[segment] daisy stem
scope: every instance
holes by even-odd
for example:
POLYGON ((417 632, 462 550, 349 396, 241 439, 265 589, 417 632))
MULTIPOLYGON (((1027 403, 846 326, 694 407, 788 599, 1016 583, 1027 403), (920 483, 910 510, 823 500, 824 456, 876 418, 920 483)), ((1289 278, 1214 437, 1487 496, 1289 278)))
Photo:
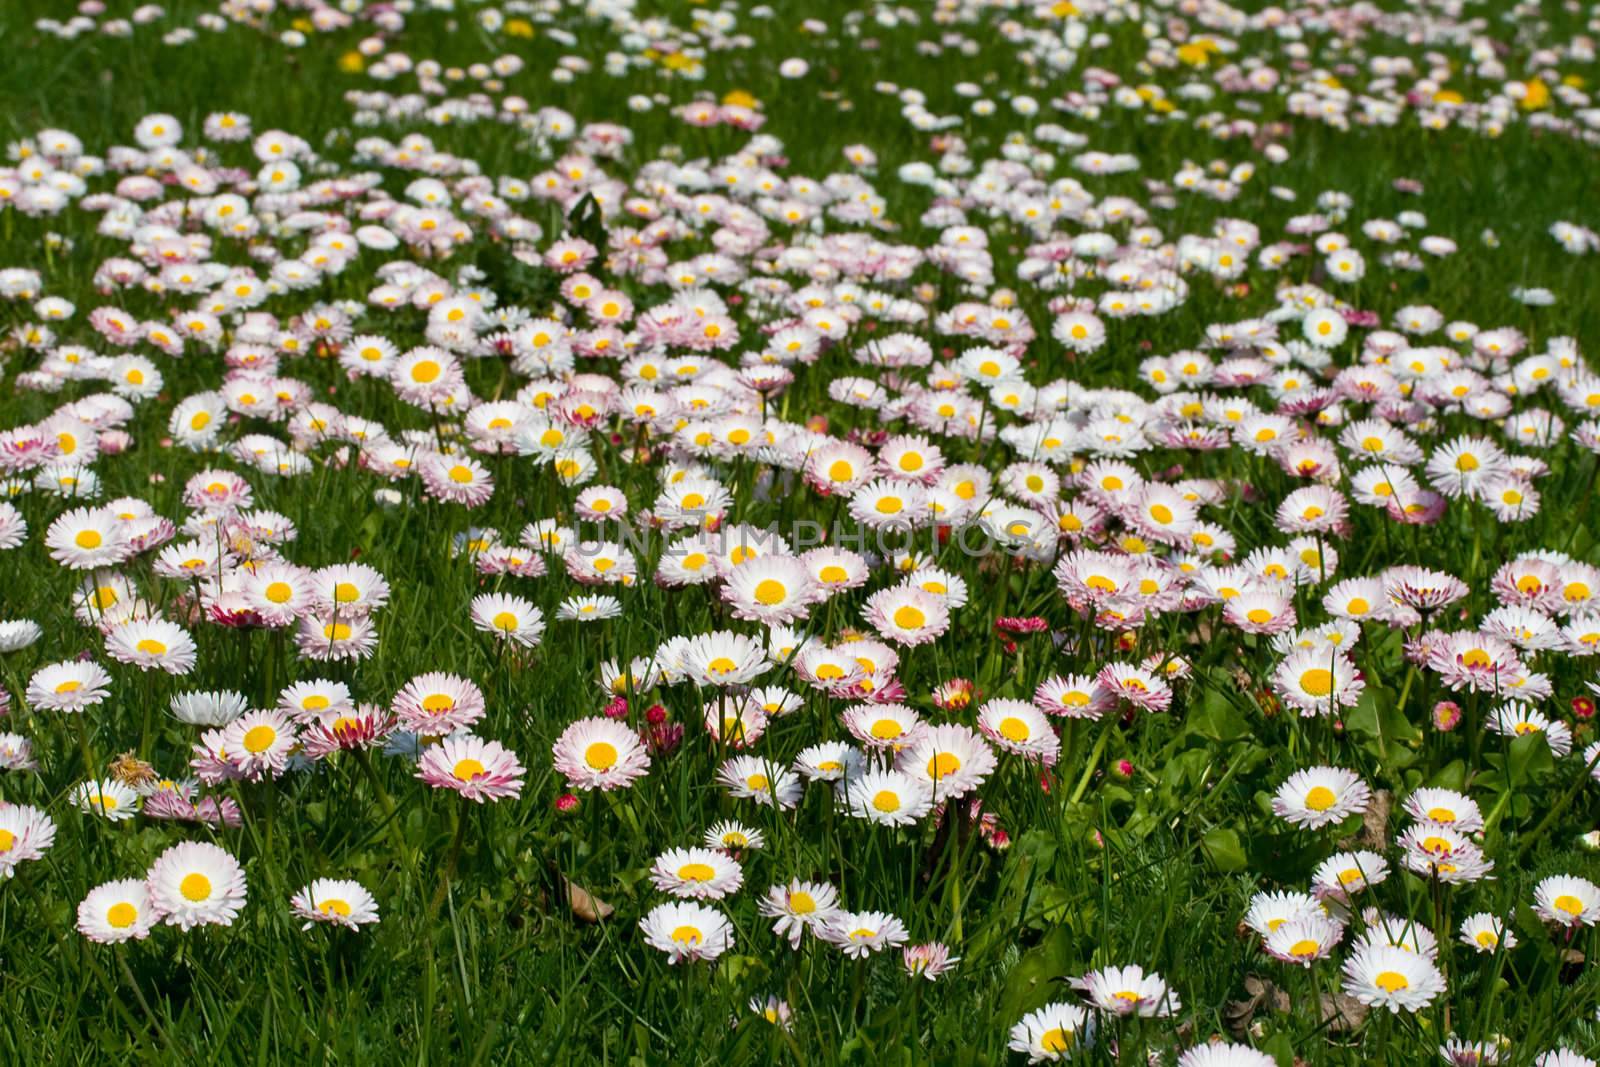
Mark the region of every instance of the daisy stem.
POLYGON ((152 1011, 150 1005, 128 963, 121 946, 117 946, 114 952, 122 975, 132 989, 136 999, 153 1030, 170 1051, 173 1047, 170 1040, 152 1011))
POLYGON ((1108 743, 1111 730, 1115 720, 1113 715, 1108 714, 1078 783, 1068 802, 1069 807, 1079 802, 1087 789, 1095 771, 1108 743))
POLYGON ((452 809, 455 826, 444 869, 441 873, 440 883, 429 906, 428 915, 430 925, 437 914, 448 893, 457 865, 464 837, 467 820, 462 817, 459 805, 454 805, 452 809))
POLYGON ((384 813, 385 821, 394 840, 394 845, 411 873, 415 876, 415 864, 398 821, 398 812, 390 796, 384 787, 371 762, 370 752, 364 748, 356 749, 356 758, 384 813))
POLYGON ((95 771, 96 763, 91 750, 84 718, 86 713, 82 712, 72 716, 74 723, 80 749, 85 766, 86 778, 92 782, 96 777, 95 771))

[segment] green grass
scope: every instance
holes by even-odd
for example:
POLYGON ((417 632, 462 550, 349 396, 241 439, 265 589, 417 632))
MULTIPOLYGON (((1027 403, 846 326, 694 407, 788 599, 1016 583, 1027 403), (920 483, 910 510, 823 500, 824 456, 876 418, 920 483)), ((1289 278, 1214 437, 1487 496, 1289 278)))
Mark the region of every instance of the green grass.
MULTIPOLYGON (((1576 757, 1553 761, 1538 738, 1476 745, 1428 727, 1438 678, 1408 671, 1397 640, 1370 626, 1358 657, 1371 693, 1337 735, 1322 722, 1265 713, 1256 696, 1277 660, 1266 641, 1223 629, 1216 615, 1166 617, 1138 632, 1138 651, 1183 654, 1195 667, 1169 715, 1070 728, 1045 792, 1038 771, 1007 756, 980 795, 1013 840, 996 852, 963 820, 955 831, 871 829, 834 811, 818 785, 787 814, 732 799, 713 781, 719 753, 698 724, 702 697, 688 685, 653 693, 688 730, 687 742, 630 791, 585 795, 577 813, 560 815, 549 747, 569 722, 599 711, 598 664, 648 654, 670 635, 736 627, 707 590, 619 589, 624 617, 588 627, 552 619, 575 587, 566 577, 482 579, 453 541, 471 527, 513 538, 532 519, 571 515, 573 493, 525 458, 488 458, 499 488, 474 512, 425 500, 413 479, 395 508, 374 503, 375 478, 337 464, 324 444, 314 472, 291 480, 250 474, 256 505, 289 515, 301 531, 285 556, 311 567, 360 558, 391 580, 375 656, 352 666, 300 662, 285 634, 193 625, 201 660, 178 680, 113 663, 70 611, 75 577, 49 559, 41 533, 66 505, 35 492, 16 498, 31 539, 0 557, 0 617, 37 620, 45 639, 0 659, 14 729, 33 739, 41 767, 0 780, 5 800, 46 808, 60 828, 53 848, 0 889, 0 1060, 14 1063, 137 1061, 389 1063, 1004 1063, 1009 1027, 1092 967, 1135 962, 1166 977, 1185 1005, 1180 1020, 1125 1029, 1121 1062, 1225 1033, 1249 975, 1274 980, 1302 1007, 1256 1014, 1249 1040, 1288 1064, 1428 1063, 1445 1036, 1510 1035, 1516 1065, 1559 1043, 1600 1052, 1595 968, 1568 962, 1531 910, 1533 884, 1555 872, 1600 879, 1600 863, 1575 842, 1596 824, 1595 791, 1576 757), (1304 887, 1314 866, 1355 830, 1295 832, 1270 814, 1269 796, 1292 770, 1320 762, 1349 767, 1391 794, 1446 783, 1503 812, 1485 840, 1496 878, 1434 900, 1428 882, 1396 871, 1380 900, 1454 940, 1453 921, 1480 909, 1507 916, 1523 943, 1497 960, 1450 947, 1450 995, 1419 1016, 1371 1017, 1356 1033, 1328 1036, 1305 1004, 1311 980, 1272 961, 1235 928, 1256 890, 1304 887), (349 755, 274 782, 229 785, 246 825, 216 833, 143 819, 111 824, 78 811, 70 790, 129 749, 178 776, 197 736, 163 712, 175 691, 232 687, 264 707, 289 680, 332 676, 378 704, 429 669, 471 677, 489 699, 479 733, 515 749, 529 770, 521 798, 480 806, 422 785, 402 760, 375 757, 372 775, 349 755), (216 840, 246 864, 250 901, 234 925, 101 947, 74 931, 75 905, 101 881, 136 876, 179 839, 216 840), (725 904, 737 946, 714 964, 671 967, 642 941, 636 920, 661 899, 647 876, 658 851, 693 844, 720 818, 745 820, 768 838, 744 863, 746 889, 725 904), (814 941, 793 953, 755 910, 761 892, 792 877, 832 880, 850 908, 893 911, 920 941, 945 940, 962 963, 934 984, 906 978, 895 952, 856 963, 814 941), (27 679, 41 665, 88 652, 113 671, 113 696, 83 723, 20 706, 27 679), (297 928, 288 896, 319 876, 357 878, 379 899, 383 921, 357 934, 297 928), (490 589, 529 596, 552 621, 536 653, 505 654, 470 626, 468 601, 490 589), (597 925, 575 919, 565 900, 568 878, 616 908, 597 925), (765 1025, 745 1004, 772 993, 793 1006, 793 1032, 765 1025)), ((1528 333, 1534 350, 1563 333, 1592 349, 1600 335, 1593 260, 1566 255, 1545 231, 1558 218, 1593 224, 1593 147, 1516 121, 1498 139, 1401 125, 1343 132, 1295 119, 1280 138, 1291 159, 1274 168, 1246 138, 1219 140, 1192 123, 1219 96, 1178 122, 1109 107, 1099 120, 1040 113, 1144 164, 1137 174, 1082 180, 1093 193, 1148 198, 1144 179, 1169 180, 1184 162, 1256 162, 1258 174, 1226 205, 1188 193, 1152 218, 1170 241, 1242 217, 1273 241, 1327 189, 1352 197, 1348 235, 1364 220, 1418 209, 1462 250, 1417 274, 1378 267, 1339 297, 1386 318, 1409 303, 1528 333), (1546 285, 1560 301, 1546 310, 1513 301, 1514 285, 1546 285), (1422 198, 1395 190, 1397 176, 1422 182, 1422 198)), ((630 94, 748 91, 760 99, 792 173, 821 177, 844 168, 843 147, 870 144, 895 242, 931 246, 926 191, 897 181, 896 166, 934 154, 876 82, 923 89, 939 114, 967 114, 954 82, 1048 97, 1078 87, 1089 63, 1175 88, 1187 73, 1135 74, 1145 48, 1135 25, 1106 26, 1112 42, 1038 87, 987 16, 949 28, 980 43, 975 56, 917 57, 913 42, 945 32, 931 23, 842 34, 850 7, 830 0, 763 20, 740 14, 749 45, 708 54, 703 83, 642 68, 616 79, 601 69, 619 34, 570 8, 558 17, 580 42, 489 36, 463 10, 415 14, 394 47, 450 66, 515 52, 528 64, 505 91, 632 128, 637 140, 609 170, 625 178, 672 147, 688 158, 735 154, 747 137, 627 110, 630 94), (546 74, 562 55, 583 55, 596 69, 563 86, 546 74), (808 79, 780 80, 776 63, 793 54, 812 62, 808 79)), ((129 139, 144 113, 170 111, 195 135, 206 113, 230 108, 304 137, 343 170, 359 137, 421 131, 491 174, 534 175, 550 162, 522 133, 502 124, 355 128, 343 92, 416 88, 341 71, 338 61, 371 27, 315 35, 298 50, 243 25, 172 48, 158 38, 209 6, 174 0, 168 21, 127 39, 42 37, 32 21, 65 15, 51 0, 10 0, 0 12, 0 138, 63 126, 96 152, 129 139)), ((1358 506, 1339 577, 1415 562, 1451 570, 1471 585, 1471 619, 1495 606, 1487 583, 1500 562, 1542 547, 1596 563, 1596 458, 1566 438, 1545 450, 1544 510, 1528 523, 1496 524, 1481 506, 1453 506, 1437 527, 1400 527, 1358 506)), ((920 711, 938 682, 965 676, 989 696, 1028 698, 1039 680, 1115 658, 1104 634, 1058 652, 1042 634, 1007 652, 991 626, 997 615, 1043 614, 1059 633, 1088 637, 1042 566, 984 564, 944 551, 974 590, 945 640, 903 652, 899 676, 920 711)), ((1132 388, 1138 359, 1200 345, 1205 327, 1267 312, 1278 277, 1251 267, 1244 295, 1197 275, 1176 313, 1111 323, 1107 347, 1071 363, 1048 337, 1047 297, 1014 282, 1027 233, 972 212, 1042 339, 1030 353, 1029 378, 1132 388)), ((150 320, 187 304, 134 291, 101 298, 90 281, 102 259, 127 252, 77 209, 43 220, 0 211, 0 267, 31 265, 79 308, 69 336, 88 341, 87 310, 108 300, 150 320), (74 243, 46 253, 52 231, 74 243)), ((136 411, 131 452, 98 463, 105 498, 136 494, 173 518, 189 475, 234 461, 163 445, 171 405, 221 379, 215 358, 160 361, 166 390, 136 411)), ((1263 502, 1214 508, 1242 549, 1281 542, 1270 509, 1293 485, 1275 466, 1236 455, 1151 451, 1136 466, 1251 482, 1263 502)), ((327 402, 398 429, 430 426, 380 382, 347 382, 331 360, 285 362, 327 402)), ((849 356, 859 333, 802 373, 778 404, 791 422, 825 412, 836 436, 876 421, 828 400, 827 382, 862 370, 849 356)), ((783 525, 831 513, 804 488, 757 495, 751 464, 725 464, 740 522, 783 525)), ((37 353, 1 351, 0 428, 29 424, 102 385, 76 381, 55 395, 15 389, 37 353)), ((773 722, 759 749, 779 763, 815 740, 842 738, 837 702, 807 689, 803 710, 773 722)), ((385 254, 368 252, 339 278, 266 305, 283 320, 317 300, 363 299, 385 254)), ((658 473, 600 437, 596 458, 636 509, 655 498, 658 473)), ((1030 123, 1003 109, 956 129, 980 163, 1030 123)), ((1585 660, 1549 655, 1554 718, 1595 674, 1585 660)), ((878 578, 811 620, 827 637, 853 625, 878 578)), ((406 347, 422 343, 422 313, 358 320, 406 347)), ((135 563, 126 568, 151 599, 173 609, 183 590, 135 563)), ((950 461, 1006 462, 999 449, 944 439, 950 461)), ((478 396, 497 393, 503 369, 487 359, 467 366, 478 396)), ((670 2, 640 10, 686 28, 705 7, 670 2)), ((1578 19, 1549 3, 1543 41, 1579 33, 1578 19)), ((1282 64, 1280 42, 1250 31, 1238 49, 1282 64)), ((1316 65, 1363 60, 1315 36, 1316 65)), ((525 211, 555 237, 560 214, 531 201, 525 211)), ((256 167, 246 145, 222 146, 222 163, 256 167)), ((1319 619, 1320 591, 1300 591, 1301 620, 1319 619)), ((1287 120, 1279 94, 1252 121, 1287 120)), ((383 186, 398 198, 412 175, 387 171, 383 186)), ((26 304, 4 304, 0 325, 26 321, 26 304)), ((1459 414, 1446 420, 1439 441, 1474 427, 1459 414)), ((1368 55, 1423 52, 1384 38, 1368 55)), ((1296 261, 1285 280, 1311 281, 1312 257, 1296 261)), ((959 289, 924 267, 948 307, 959 289)), ((674 259, 709 249, 701 238, 673 245, 674 259)), ((1600 945, 1591 929, 1572 944, 1592 959, 1600 945)), ((1516 78, 1530 46, 1521 42, 1506 65, 1516 78)), ((666 292, 629 287, 642 308, 666 292)))

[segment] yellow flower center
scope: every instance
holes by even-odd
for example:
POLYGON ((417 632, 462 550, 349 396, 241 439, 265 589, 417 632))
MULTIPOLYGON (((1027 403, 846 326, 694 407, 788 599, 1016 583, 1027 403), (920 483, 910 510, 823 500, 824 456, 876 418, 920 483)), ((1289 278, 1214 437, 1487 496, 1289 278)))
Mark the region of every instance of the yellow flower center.
POLYGON ((259 754, 271 747, 277 737, 276 729, 268 725, 262 724, 252 728, 244 734, 243 745, 250 754, 259 754))
POLYGON ((911 605, 904 605, 895 611, 893 617, 896 626, 908 630, 919 629, 926 624, 926 617, 921 610, 911 605))
POLYGON ((1405 976, 1397 972, 1391 971, 1384 971, 1377 975, 1374 981, 1375 985, 1386 993, 1394 994, 1409 988, 1409 983, 1405 976))
POLYGON ((1335 679, 1333 673, 1326 669, 1314 668, 1304 672, 1301 676, 1300 683, 1302 690, 1309 695, 1320 698, 1327 696, 1332 692, 1335 679))

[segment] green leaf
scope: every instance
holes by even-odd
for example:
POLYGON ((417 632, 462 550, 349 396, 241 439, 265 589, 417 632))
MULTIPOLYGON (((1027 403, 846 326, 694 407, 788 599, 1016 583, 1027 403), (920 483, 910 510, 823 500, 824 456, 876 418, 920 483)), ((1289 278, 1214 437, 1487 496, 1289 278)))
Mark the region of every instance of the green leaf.
POLYGON ((1227 742, 1250 736, 1251 726, 1248 720, 1219 689, 1208 689, 1198 711, 1189 715, 1188 726, 1192 731, 1210 740, 1221 742, 1227 742))
POLYGON ((1248 861, 1239 834, 1233 829, 1218 827, 1207 832, 1202 839, 1201 846, 1208 860, 1219 870, 1225 872, 1236 872, 1246 868, 1248 861))
POLYGON ((1017 1019, 1031 1009, 1047 1002, 1056 990, 1054 980, 1068 972, 1070 936, 1066 927, 1058 926, 1047 935, 1041 944, 1025 953, 1007 975, 999 1004, 999 1016, 1004 1019, 1017 1019))
POLYGON ((1546 740, 1542 733, 1531 733, 1516 738, 1510 743, 1507 770, 1509 787, 1520 789, 1539 779, 1543 779, 1555 769, 1554 760, 1546 740))
POLYGON ((1466 768, 1464 761, 1458 759, 1453 761, 1435 773, 1427 782, 1430 787, 1464 791, 1465 787, 1466 768))

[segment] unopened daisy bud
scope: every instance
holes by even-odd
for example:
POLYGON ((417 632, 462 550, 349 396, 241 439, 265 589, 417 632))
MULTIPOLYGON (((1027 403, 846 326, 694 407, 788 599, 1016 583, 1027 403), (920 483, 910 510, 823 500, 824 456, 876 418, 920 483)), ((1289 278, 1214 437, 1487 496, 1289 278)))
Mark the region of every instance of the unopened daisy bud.
POLYGON ((673 752, 682 742, 684 735, 684 726, 680 723, 664 722, 658 725, 652 726, 645 732, 644 740, 651 753, 655 755, 667 755, 673 752))
POLYGON ((579 809, 581 801, 575 794, 568 792, 561 795, 555 800, 554 805, 557 812, 561 814, 573 814, 579 809))
POLYGON ((667 718, 667 711, 663 705, 655 704, 649 707, 646 712, 646 720, 649 725, 654 726, 658 726, 665 722, 667 718))
POLYGON ((1585 696, 1578 696, 1571 699, 1571 706, 1574 716, 1581 721, 1587 721, 1593 719, 1596 713, 1596 703, 1592 698, 1585 696))
POLYGON ((612 719, 621 719, 626 718, 629 710, 627 701, 625 697, 616 697, 601 710, 605 716, 612 719))
POLYGON ((1459 705, 1451 701, 1439 701, 1434 706, 1431 713, 1431 718, 1435 729, 1441 732, 1453 732, 1459 725, 1462 718, 1462 710, 1459 705))
POLYGON ((1130 760, 1124 759, 1120 759, 1114 764, 1114 768, 1117 775, 1125 779, 1131 778, 1135 769, 1134 765, 1130 760))
POLYGON ((1036 616, 1024 617, 998 617, 994 623, 996 630, 1005 633, 1020 635, 1040 633, 1048 629, 1048 621, 1042 617, 1036 616))

